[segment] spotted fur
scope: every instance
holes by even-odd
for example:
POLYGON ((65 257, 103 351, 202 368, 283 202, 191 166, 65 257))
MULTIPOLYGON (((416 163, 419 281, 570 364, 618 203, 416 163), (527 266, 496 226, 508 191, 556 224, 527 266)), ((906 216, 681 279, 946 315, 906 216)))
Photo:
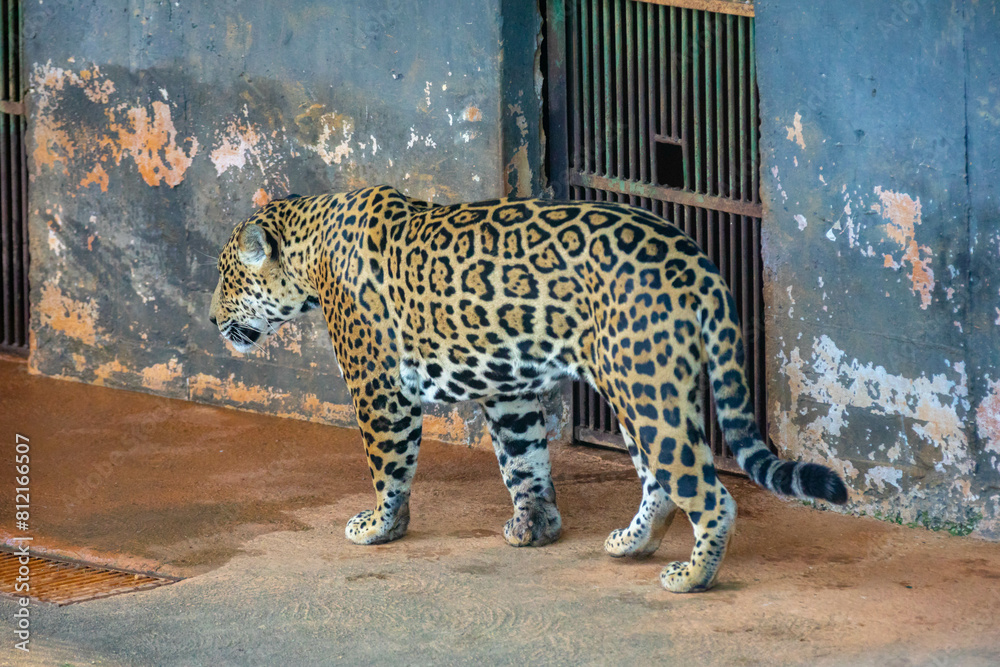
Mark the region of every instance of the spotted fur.
POLYGON ((670 563, 660 576, 664 587, 676 592, 701 591, 713 585, 736 517, 736 504, 718 478, 704 432, 699 374, 706 365, 724 436, 751 479, 778 494, 845 502, 847 489, 834 473, 819 465, 779 461, 762 442, 751 410, 744 368, 744 350, 734 300, 713 264, 687 235, 663 220, 635 207, 606 203, 499 200, 440 207, 411 199, 388 186, 343 193, 272 201, 236 228, 219 259, 220 279, 211 308, 211 318, 238 351, 250 350, 281 324, 319 305, 325 314, 336 356, 352 396, 376 494, 376 506, 350 519, 345 535, 356 544, 382 543, 404 535, 409 521, 408 501, 420 443, 423 401, 477 400, 482 404, 515 513, 503 533, 512 546, 541 545, 557 540, 561 529, 538 396, 565 378, 579 378, 595 386, 614 408, 642 483, 643 499, 631 525, 610 534, 604 546, 612 556, 644 556, 655 551, 677 508, 683 509, 694 528, 696 541, 690 561, 670 563))

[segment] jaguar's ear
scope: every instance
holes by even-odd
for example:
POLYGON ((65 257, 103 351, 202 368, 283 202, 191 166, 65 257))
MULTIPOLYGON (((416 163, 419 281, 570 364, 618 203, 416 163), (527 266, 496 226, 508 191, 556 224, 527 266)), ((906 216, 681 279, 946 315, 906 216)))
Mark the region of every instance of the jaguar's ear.
POLYGON ((260 226, 255 224, 247 224, 241 232, 238 239, 240 259, 248 265, 258 268, 267 260, 276 260, 278 255, 278 247, 277 240, 260 226))

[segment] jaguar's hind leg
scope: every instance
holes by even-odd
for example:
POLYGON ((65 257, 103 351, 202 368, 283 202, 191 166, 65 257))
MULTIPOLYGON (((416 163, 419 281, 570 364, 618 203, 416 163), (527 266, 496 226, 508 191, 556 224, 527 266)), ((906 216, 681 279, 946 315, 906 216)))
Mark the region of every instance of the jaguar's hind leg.
POLYGON ((678 503, 686 512, 693 526, 696 541, 690 560, 686 562, 672 562, 661 573, 661 584, 668 590, 679 593, 700 591, 711 588, 714 584, 730 538, 737 511, 736 503, 728 492, 715 478, 713 467, 711 475, 707 474, 691 484, 691 488, 686 488, 683 475, 678 481, 674 496, 678 503), (690 496, 682 495, 691 492, 690 496))
POLYGON ((555 491, 553 486, 543 416, 538 398, 533 397, 493 397, 482 402, 503 478, 513 500, 514 516, 505 524, 504 535, 507 542, 514 546, 541 546, 555 541, 561 533, 561 517, 556 505, 555 491))
POLYGON ((621 428, 629 452, 641 480, 643 495, 639 509, 628 528, 613 530, 605 542, 604 548, 613 557, 631 556, 636 557, 646 556, 655 552, 675 515, 677 506, 656 481, 653 474, 642 460, 634 441, 624 427, 621 428))

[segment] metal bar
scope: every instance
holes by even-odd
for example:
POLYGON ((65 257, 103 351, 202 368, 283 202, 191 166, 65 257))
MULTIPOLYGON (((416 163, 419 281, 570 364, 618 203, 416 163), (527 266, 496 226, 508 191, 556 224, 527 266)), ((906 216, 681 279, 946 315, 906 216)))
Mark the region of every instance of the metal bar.
POLYGON ((734 64, 737 57, 734 51, 734 19, 730 14, 726 19, 727 45, 728 49, 727 68, 727 82, 728 94, 727 99, 729 143, 728 161, 727 165, 728 173, 728 190, 725 194, 730 197, 734 197, 735 185, 734 176, 736 172, 736 143, 737 139, 735 125, 736 112, 735 79, 734 64))
MULTIPOLYGON (((622 45, 624 34, 622 16, 622 5, 629 0, 615 0, 614 9, 614 37, 613 48, 615 55, 615 91, 616 95, 615 134, 617 165, 613 176, 620 178, 626 178, 625 167, 625 154, 626 150, 625 135, 625 126, 626 122, 625 111, 626 107, 625 60, 622 45)), ((605 52, 609 49, 606 45, 605 52)))
POLYGON ((691 166, 692 153, 691 139, 689 128, 689 120, 688 103, 690 84, 688 54, 690 50, 688 22, 690 17, 690 11, 680 9, 681 21, 680 30, 681 38, 680 69, 681 89, 679 103, 681 113, 680 130, 680 136, 682 143, 683 171, 684 189, 691 190, 694 176, 691 166))
MULTIPOLYGON (((12 293, 15 288, 13 283, 11 271, 11 246, 12 226, 9 189, 11 180, 9 170, 13 166, 10 156, 9 136, 10 116, 3 112, 0 116, 0 291, 0 345, 13 345, 12 293)), ((0 70, 0 98, 8 99, 10 92, 9 74, 11 67, 9 55, 9 10, 7 0, 0 3, 0 51, 3 57, 3 65, 0 70)))
POLYGON ((593 72, 592 76, 593 82, 592 100, 594 112, 593 118, 594 148, 594 159, 592 172, 597 173, 602 169, 601 165, 606 147, 603 141, 603 134, 601 130, 603 126, 603 96, 601 48, 600 28, 599 24, 600 18, 600 11, 598 6, 601 0, 592 0, 594 5, 591 16, 592 22, 592 62, 593 72))
POLYGON ((698 26, 699 13, 691 11, 691 28, 692 32, 691 39, 691 58, 692 62, 691 73, 691 80, 693 104, 693 110, 692 119, 693 123, 692 138, 693 144, 692 148, 694 167, 694 179, 693 188, 695 192, 704 192, 702 185, 702 136, 701 83, 701 50, 699 42, 700 32, 698 26))
POLYGON ((584 443, 606 447, 623 450, 627 450, 621 433, 614 433, 604 432, 582 426, 577 426, 574 430, 575 441, 584 443))
POLYGON ((559 119, 563 122, 550 123, 547 131, 546 158, 548 165, 548 177, 559 200, 566 197, 566 177, 568 173, 570 160, 578 153, 578 145, 570 146, 569 131, 575 131, 576 123, 572 122, 566 104, 576 110, 580 109, 575 99, 578 94, 574 75, 567 76, 567 36, 566 3, 560 2, 546 3, 547 74, 546 81, 547 91, 546 100, 550 117, 559 119))
MULTIPOLYGON (((646 34, 646 40, 640 52, 640 72, 645 68, 646 75, 645 87, 641 88, 646 103, 643 120, 640 121, 640 142, 639 147, 640 153, 649 158, 643 160, 643 170, 640 174, 640 178, 645 182, 654 182, 657 172, 656 155, 655 150, 651 150, 652 138, 656 133, 655 122, 655 84, 656 76, 655 65, 657 60, 653 57, 647 57, 647 52, 650 56, 654 55, 655 35, 655 11, 659 10, 647 4, 642 5, 646 34)), ((643 109, 642 102, 639 109, 643 109)))
POLYGON ((708 12, 702 12, 704 22, 703 35, 704 73, 705 93, 704 97, 705 109, 705 162, 706 178, 704 191, 708 194, 718 194, 713 189, 714 173, 714 151, 715 147, 714 136, 715 127, 713 121, 713 113, 714 109, 712 93, 713 88, 712 81, 712 35, 710 26, 712 14, 708 12))
POLYGON ((626 82, 628 113, 626 128, 626 140, 628 156, 627 165, 629 179, 637 180, 639 170, 637 162, 639 158, 636 143, 638 139, 640 125, 636 121, 636 108, 639 84, 636 66, 636 51, 637 39, 636 28, 638 8, 636 3, 626 0, 624 10, 625 14, 626 54, 626 82))
MULTIPOLYGON (((682 139, 682 132, 679 125, 684 121, 681 117, 680 104, 681 96, 679 92, 680 81, 683 77, 680 74, 681 65, 680 54, 683 50, 683 42, 680 36, 681 23, 678 19, 681 10, 671 6, 670 13, 671 85, 671 129, 670 134, 678 140, 682 139)), ((665 127, 664 133, 668 132, 665 127)))
POLYGON ((714 190, 713 195, 726 196, 724 185, 725 145, 724 127, 725 107, 723 68, 723 45, 724 41, 722 16, 716 16, 714 20, 715 24, 715 95, 716 117, 716 150, 713 155, 716 166, 716 176, 713 184, 714 190))
POLYGON ((11 240, 13 289, 13 337, 12 344, 16 347, 23 347, 25 343, 26 318, 25 313, 24 267, 21 260, 21 251, 24 245, 23 230, 23 219, 21 201, 21 190, 23 174, 20 167, 22 150, 20 138, 21 132, 22 117, 13 115, 9 118, 10 136, 9 158, 17 167, 8 169, 11 177, 9 192, 12 228, 11 240))
POLYGON ((739 90, 737 106, 739 110, 739 149, 738 165, 740 177, 739 199, 747 201, 747 171, 746 167, 747 157, 746 139, 747 123, 745 108, 746 67, 745 50, 745 32, 746 24, 741 19, 738 23, 738 35, 737 39, 739 59, 739 90))
POLYGON ((708 208, 729 213, 758 217, 762 216, 760 203, 739 201, 721 197, 716 197, 648 183, 642 183, 578 172, 572 172, 569 178, 572 185, 587 187, 639 197, 654 198, 674 203, 702 208, 708 208))
POLYGON ((741 0, 639 0, 647 3, 682 8, 725 14, 730 14, 738 16, 754 16, 754 4, 742 2, 741 0))
POLYGON ((604 85, 602 98, 605 105, 605 143, 604 147, 605 159, 605 166, 604 175, 613 175, 613 159, 612 155, 613 135, 613 106, 611 98, 612 82, 611 60, 609 52, 611 41, 612 26, 611 12, 608 0, 604 0, 603 7, 603 18, 604 22, 603 31, 604 46, 603 51, 604 77, 604 85))
MULTIPOLYGON (((584 101, 587 97, 583 91, 585 79, 584 69, 580 65, 580 21, 584 19, 585 12, 576 12, 578 0, 569 0, 564 20, 567 29, 555 38, 563 40, 563 53, 569 54, 564 73, 569 84, 568 97, 572 113, 572 153, 571 164, 572 168, 585 170, 586 166, 582 163, 581 152, 583 145, 583 132, 582 121, 584 101), (571 43, 569 49, 564 48, 567 42, 571 43)), ((553 113, 552 118, 558 119, 563 117, 553 113)), ((570 118, 569 110, 565 110, 567 119, 570 118)), ((561 180, 567 180, 564 176, 561 180)))
MULTIPOLYGON (((575 167, 584 171, 591 171, 592 148, 591 146, 592 120, 593 107, 589 102, 595 98, 594 91, 594 77, 589 56, 592 42, 589 32, 589 26, 593 13, 583 9, 580 13, 582 63, 581 76, 583 92, 583 98, 580 102, 582 108, 583 124, 583 164, 575 167)), ((587 0, 581 0, 581 5, 585 4, 587 0)))
POLYGON ((676 51, 673 39, 673 15, 676 9, 661 6, 657 8, 658 17, 659 51, 658 69, 659 77, 660 123, 656 132, 674 135, 672 127, 674 123, 672 109, 674 95, 668 98, 668 61, 669 63, 669 83, 671 87, 676 86, 676 51), (669 26, 670 32, 669 42, 667 29, 669 26))
POLYGON ((750 113, 751 125, 749 129, 750 137, 750 151, 749 160, 751 164, 751 178, 752 186, 750 201, 759 202, 759 160, 757 140, 758 125, 757 93, 755 59, 755 25, 753 20, 747 19, 749 26, 748 30, 749 36, 749 51, 748 55, 749 65, 749 78, 748 82, 750 102, 750 113))

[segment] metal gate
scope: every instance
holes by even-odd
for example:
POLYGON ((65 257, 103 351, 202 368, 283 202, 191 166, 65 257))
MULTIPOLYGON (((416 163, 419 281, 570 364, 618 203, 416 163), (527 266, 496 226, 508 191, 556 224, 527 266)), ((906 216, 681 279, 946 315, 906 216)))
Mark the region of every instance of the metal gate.
POLYGON ((3 59, 0 94, 0 351, 27 355, 28 345, 28 252, 27 229, 27 170, 25 144, 25 118, 22 97, 20 45, 20 8, 18 0, 0 0, 0 47, 3 59))
MULTIPOLYGON (((761 204, 759 199, 758 106, 754 61, 753 5, 727 0, 550 0, 547 7, 547 94, 550 179, 558 198, 627 202, 656 213, 685 230, 715 262, 735 295, 742 322, 747 352, 747 368, 758 424, 766 426, 762 281, 760 246, 761 204)), ((601 396, 583 382, 574 387, 574 437, 579 442, 624 448, 615 414, 601 396)), ((706 407, 706 432, 720 468, 739 469, 720 435, 706 377, 703 373, 702 388, 706 407)))

